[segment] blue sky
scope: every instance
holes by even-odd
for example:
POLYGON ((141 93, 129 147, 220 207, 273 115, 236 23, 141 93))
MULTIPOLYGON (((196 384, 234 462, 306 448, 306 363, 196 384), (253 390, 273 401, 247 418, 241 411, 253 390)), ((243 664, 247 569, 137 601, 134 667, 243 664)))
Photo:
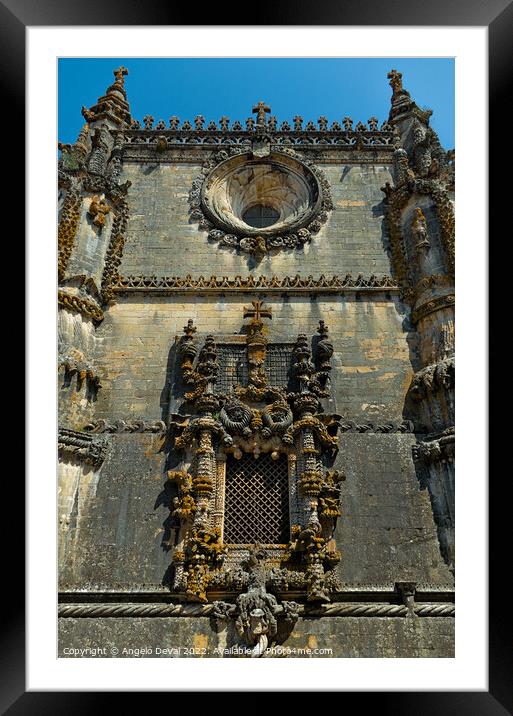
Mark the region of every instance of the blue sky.
POLYGON ((61 58, 58 63, 59 98, 58 105, 58 133, 60 142, 71 143, 75 140, 84 122, 80 112, 82 104, 89 108, 114 80, 112 70, 121 65, 128 67, 129 74, 125 81, 132 117, 141 120, 146 113, 167 121, 173 115, 192 121, 195 115, 203 115, 208 123, 224 115, 243 122, 251 113, 252 106, 261 99, 269 104, 278 121, 291 120, 297 114, 302 115, 305 121, 315 120, 323 114, 330 122, 339 121, 346 115, 365 122, 372 116, 377 116, 380 123, 388 117, 391 93, 387 78, 388 71, 393 68, 403 72, 403 85, 421 108, 430 107, 433 111, 431 126, 438 132, 442 145, 447 149, 454 147, 454 60, 450 58, 183 58, 124 58, 61 58))

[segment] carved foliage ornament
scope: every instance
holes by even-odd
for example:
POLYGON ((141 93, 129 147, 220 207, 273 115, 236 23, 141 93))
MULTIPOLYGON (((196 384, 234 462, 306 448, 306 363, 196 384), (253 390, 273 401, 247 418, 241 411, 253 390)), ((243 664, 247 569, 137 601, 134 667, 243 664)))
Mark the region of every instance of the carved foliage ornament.
POLYGON ((199 221, 199 228, 208 231, 209 240, 260 257, 273 250, 302 248, 328 219, 328 213, 333 207, 328 182, 321 171, 310 161, 303 158, 292 150, 284 148, 272 151, 265 157, 258 157, 246 148, 232 148, 229 152, 222 150, 211 157, 203 166, 202 174, 194 180, 189 196, 191 219, 199 221), (273 217, 267 225, 254 226, 248 218, 250 211, 261 207, 273 217))
POLYGON ((101 230, 105 226, 107 214, 111 212, 111 208, 104 198, 97 195, 92 197, 88 212, 93 224, 101 230))

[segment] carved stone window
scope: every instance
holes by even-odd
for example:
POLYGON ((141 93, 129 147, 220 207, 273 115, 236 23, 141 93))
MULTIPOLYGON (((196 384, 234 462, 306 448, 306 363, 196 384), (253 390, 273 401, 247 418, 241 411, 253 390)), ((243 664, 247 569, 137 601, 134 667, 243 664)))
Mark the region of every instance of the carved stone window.
POLYGON ((340 472, 326 470, 336 450, 340 416, 324 413, 321 400, 329 396, 332 347, 324 321, 320 321, 317 337, 300 334, 295 343, 270 343, 262 319, 272 319, 272 310, 255 300, 242 314, 251 321, 244 326, 245 334, 195 339, 196 329, 189 320, 179 345, 182 379, 187 388, 179 412, 172 415, 170 425, 174 470, 168 471, 168 479, 178 487, 172 514, 179 522, 179 533, 173 555, 173 591, 185 599, 204 602, 221 594, 240 594, 249 579, 243 567, 258 544, 265 549, 260 575, 281 592, 303 593, 309 601, 327 601, 336 584, 333 568, 340 558, 332 538, 338 510, 340 472))
POLYGON ((276 459, 272 459, 270 454, 264 454, 257 457, 250 453, 243 453, 239 460, 229 456, 226 462, 226 471, 223 539, 226 544, 287 544, 290 538, 287 458, 280 454, 276 459))
POLYGON ((194 179, 189 198, 191 219, 198 220, 200 229, 207 230, 209 240, 218 241, 220 245, 238 249, 259 258, 273 250, 301 248, 319 231, 328 218, 328 213, 333 207, 329 184, 324 175, 312 162, 290 149, 275 147, 263 156, 248 149, 220 151, 213 155, 204 165, 202 175, 194 179))

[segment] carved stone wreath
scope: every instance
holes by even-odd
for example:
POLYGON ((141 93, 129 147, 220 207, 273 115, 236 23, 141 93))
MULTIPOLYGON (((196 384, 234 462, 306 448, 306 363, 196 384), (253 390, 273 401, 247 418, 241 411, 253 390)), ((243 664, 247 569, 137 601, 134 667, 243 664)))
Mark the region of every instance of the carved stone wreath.
POLYGON ((249 147, 240 147, 219 151, 204 163, 201 175, 194 180, 189 196, 190 218, 199 222, 199 228, 208 231, 208 238, 226 246, 257 256, 261 256, 273 250, 302 248, 320 230, 333 206, 328 182, 324 175, 313 163, 288 148, 272 149, 264 156, 256 156, 249 147), (259 204, 273 210, 277 217, 273 224, 263 227, 250 226, 244 219, 246 212, 259 204))

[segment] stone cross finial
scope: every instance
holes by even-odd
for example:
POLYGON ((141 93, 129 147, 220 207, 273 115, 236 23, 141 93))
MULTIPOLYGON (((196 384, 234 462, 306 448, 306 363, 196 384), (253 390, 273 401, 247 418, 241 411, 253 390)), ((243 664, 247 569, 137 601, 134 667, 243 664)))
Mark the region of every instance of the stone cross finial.
POLYGON ((270 113, 271 109, 270 106, 266 105, 264 101, 259 101, 258 104, 253 107, 252 112, 257 114, 257 125, 261 126, 265 125, 265 114, 270 113))
POLYGON ((192 338, 197 329, 193 324, 193 319, 189 319, 186 326, 184 326, 183 331, 185 335, 188 339, 192 338))
POLYGON ((263 301, 258 300, 256 301, 252 301, 252 308, 244 307, 243 312, 243 317, 246 318, 248 317, 253 319, 254 322, 260 322, 261 318, 267 318, 272 319, 272 308, 263 308, 263 301))
POLYGON ((328 335, 328 328, 326 325, 324 320, 320 320, 319 323, 319 327, 317 328, 317 332, 323 337, 328 335))
POLYGON ((387 78, 391 81, 389 83, 393 90, 394 95, 403 89, 402 84, 402 73, 401 73, 394 69, 393 69, 387 74, 387 78))
POLYGON ((124 84, 124 76, 128 76, 128 69, 123 66, 120 66, 119 68, 113 71, 117 83, 124 84))

